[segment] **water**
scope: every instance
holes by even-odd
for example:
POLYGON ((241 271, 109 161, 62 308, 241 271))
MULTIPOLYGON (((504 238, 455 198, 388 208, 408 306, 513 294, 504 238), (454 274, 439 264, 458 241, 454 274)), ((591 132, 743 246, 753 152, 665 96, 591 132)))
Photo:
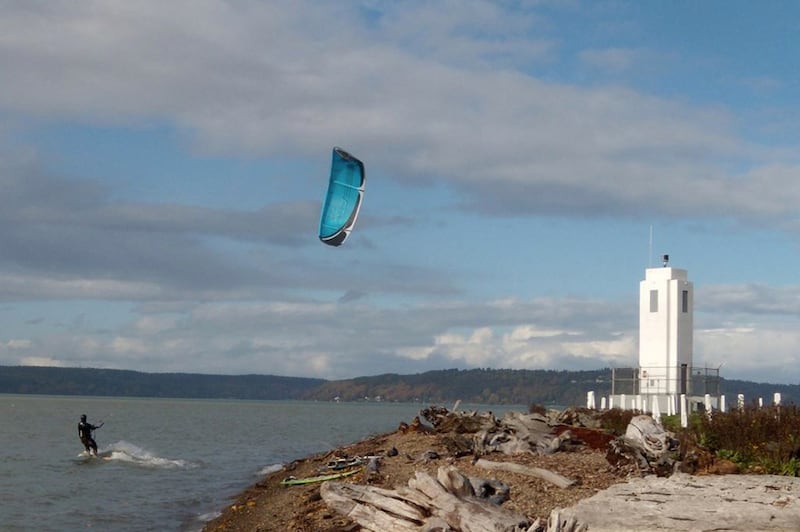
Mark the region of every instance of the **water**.
MULTIPOLYGON (((0 521, 0 531, 67 531, 79 530, 126 531, 196 531, 231 501, 232 497, 278 465, 396 428, 401 421, 410 421, 419 412, 420 404, 370 403, 340 403, 221 400, 201 400, 0 395, 0 521), (92 424, 106 423, 94 435, 103 459, 82 456, 83 448, 77 437, 77 423, 84 412, 92 424)), ((494 407, 494 413, 501 413, 504 407, 494 407)))

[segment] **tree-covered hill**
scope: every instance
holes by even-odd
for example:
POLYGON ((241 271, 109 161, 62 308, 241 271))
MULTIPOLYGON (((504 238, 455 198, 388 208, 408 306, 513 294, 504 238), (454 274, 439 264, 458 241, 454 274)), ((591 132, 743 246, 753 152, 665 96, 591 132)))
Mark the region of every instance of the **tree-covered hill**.
POLYGON ((304 395, 307 399, 331 400, 337 397, 344 401, 360 400, 366 398, 405 402, 439 403, 460 400, 471 403, 492 404, 545 404, 568 405, 585 403, 586 392, 593 390, 600 394, 610 393, 611 371, 607 369, 590 371, 514 370, 477 369, 471 370, 449 369, 410 375, 389 374, 328 382, 304 395))
MULTIPOLYGON (((466 403, 570 406, 585 404, 587 392, 594 391, 599 398, 611 394, 611 370, 574 371, 486 369, 459 370, 455 369, 441 370, 409 375, 389 374, 334 381, 267 375, 215 375, 180 373, 146 373, 126 370, 13 366, 0 366, 0 393, 154 397, 215 398, 277 400, 299 399, 328 401, 352 401, 373 400, 445 404, 460 400, 466 403)), ((721 379, 721 392, 727 396, 728 405, 735 405, 737 394, 743 393, 748 404, 762 397, 766 405, 772 402, 773 393, 781 392, 783 403, 798 403, 800 399, 800 385, 780 385, 721 379)))
POLYGON ((146 373, 133 371, 108 369, 13 366, 0 366, 0 393, 107 396, 213 398, 259 399, 264 400, 297 399, 326 382, 321 379, 300 378, 265 375, 239 375, 235 376, 180 373, 146 373))

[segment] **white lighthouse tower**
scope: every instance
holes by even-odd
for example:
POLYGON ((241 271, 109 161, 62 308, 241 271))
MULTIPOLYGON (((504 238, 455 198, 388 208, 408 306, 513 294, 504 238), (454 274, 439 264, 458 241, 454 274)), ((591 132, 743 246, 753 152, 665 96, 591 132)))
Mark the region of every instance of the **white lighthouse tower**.
POLYGON ((640 282, 639 359, 639 393, 650 395, 668 395, 691 394, 690 375, 693 353, 693 284, 689 282, 686 270, 669 267, 669 255, 663 255, 663 267, 646 269, 645 280, 640 282))

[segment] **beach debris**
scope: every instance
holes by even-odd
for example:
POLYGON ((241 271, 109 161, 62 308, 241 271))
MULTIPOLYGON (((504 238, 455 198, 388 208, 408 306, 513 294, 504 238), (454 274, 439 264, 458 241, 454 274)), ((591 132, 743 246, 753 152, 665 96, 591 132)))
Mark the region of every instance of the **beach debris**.
POLYGON ((416 416, 410 424, 405 422, 401 422, 397 430, 403 434, 412 432, 427 433, 433 432, 432 428, 422 423, 419 417, 420 416, 416 416))
POLYGON ((475 496, 487 500, 493 504, 500 505, 510 499, 510 486, 506 483, 496 479, 489 479, 474 477, 469 477, 475 496))
POLYGON ((581 523, 578 519, 573 516, 562 517, 562 512, 557 509, 552 511, 547 521, 545 522, 538 518, 534 522, 526 532, 585 532, 589 530, 588 526, 584 523, 581 523))
POLYGON ((365 457, 357 456, 355 457, 344 457, 328 461, 326 465, 321 468, 323 470, 332 470, 336 471, 348 468, 360 466, 368 462, 371 457, 365 457))
POLYGON ((311 477, 301 478, 297 478, 293 476, 289 476, 279 483, 284 486, 290 486, 310 484, 329 481, 332 480, 344 478, 355 474, 361 471, 361 469, 353 469, 353 470, 311 477))
POLYGON ((651 416, 640 415, 632 418, 627 427, 625 435, 612 441, 608 447, 607 458, 608 462, 616 466, 622 466, 633 463, 637 465, 641 474, 655 474, 659 476, 670 476, 675 468, 675 462, 670 456, 672 452, 677 450, 680 442, 675 438, 673 433, 666 431, 660 423, 654 420, 651 416))
POLYGON ((551 483, 561 488, 567 488, 575 484, 575 481, 546 469, 534 467, 530 467, 519 464, 506 462, 496 462, 483 459, 479 459, 475 464, 479 468, 495 471, 506 471, 542 479, 551 483))
POLYGON ((599 428, 598 413, 572 408, 568 414, 552 411, 524 413, 510 410, 499 420, 490 412, 481 413, 464 411, 452 412, 441 406, 431 406, 421 410, 416 419, 423 418, 431 425, 430 430, 447 435, 443 442, 450 456, 457 457, 473 454, 477 457, 497 452, 507 455, 514 455, 531 453, 546 455, 561 451, 572 451, 588 445, 592 448, 605 448, 614 437, 599 428), (564 421, 575 422, 579 425, 565 425, 564 421))
POLYGON ((436 478, 423 471, 418 471, 408 484, 392 490, 371 486, 364 486, 332 481, 321 484, 321 495, 328 508, 355 521, 364 529, 377 532, 392 531, 405 532, 439 531, 458 532, 495 532, 528 531, 531 524, 526 517, 476 496, 472 481, 453 466, 439 467, 436 478))
POLYGON ((420 463, 426 464, 432 461, 440 458, 439 453, 434 450, 430 449, 422 453, 418 458, 414 459, 412 456, 408 455, 408 458, 415 461, 415 462, 420 463))

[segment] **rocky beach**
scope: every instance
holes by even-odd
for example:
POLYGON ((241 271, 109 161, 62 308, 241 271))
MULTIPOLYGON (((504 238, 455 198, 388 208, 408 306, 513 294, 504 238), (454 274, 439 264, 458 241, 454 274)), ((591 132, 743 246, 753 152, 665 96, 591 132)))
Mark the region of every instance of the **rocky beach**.
POLYGON ((572 410, 556 415, 508 413, 501 421, 488 413, 459 413, 428 408, 410 423, 401 422, 398 430, 292 462, 244 491, 203 529, 207 532, 238 531, 262 532, 285 531, 354 532, 364 530, 475 531, 479 530, 574 531, 717 530, 743 531, 770 530, 800 531, 800 482, 796 478, 765 475, 712 475, 725 469, 716 463, 693 464, 694 475, 676 471, 681 464, 665 462, 663 456, 647 456, 597 427, 597 420, 589 413, 572 410), (299 480, 347 472, 349 476, 324 482, 285 485, 289 479, 299 480))

